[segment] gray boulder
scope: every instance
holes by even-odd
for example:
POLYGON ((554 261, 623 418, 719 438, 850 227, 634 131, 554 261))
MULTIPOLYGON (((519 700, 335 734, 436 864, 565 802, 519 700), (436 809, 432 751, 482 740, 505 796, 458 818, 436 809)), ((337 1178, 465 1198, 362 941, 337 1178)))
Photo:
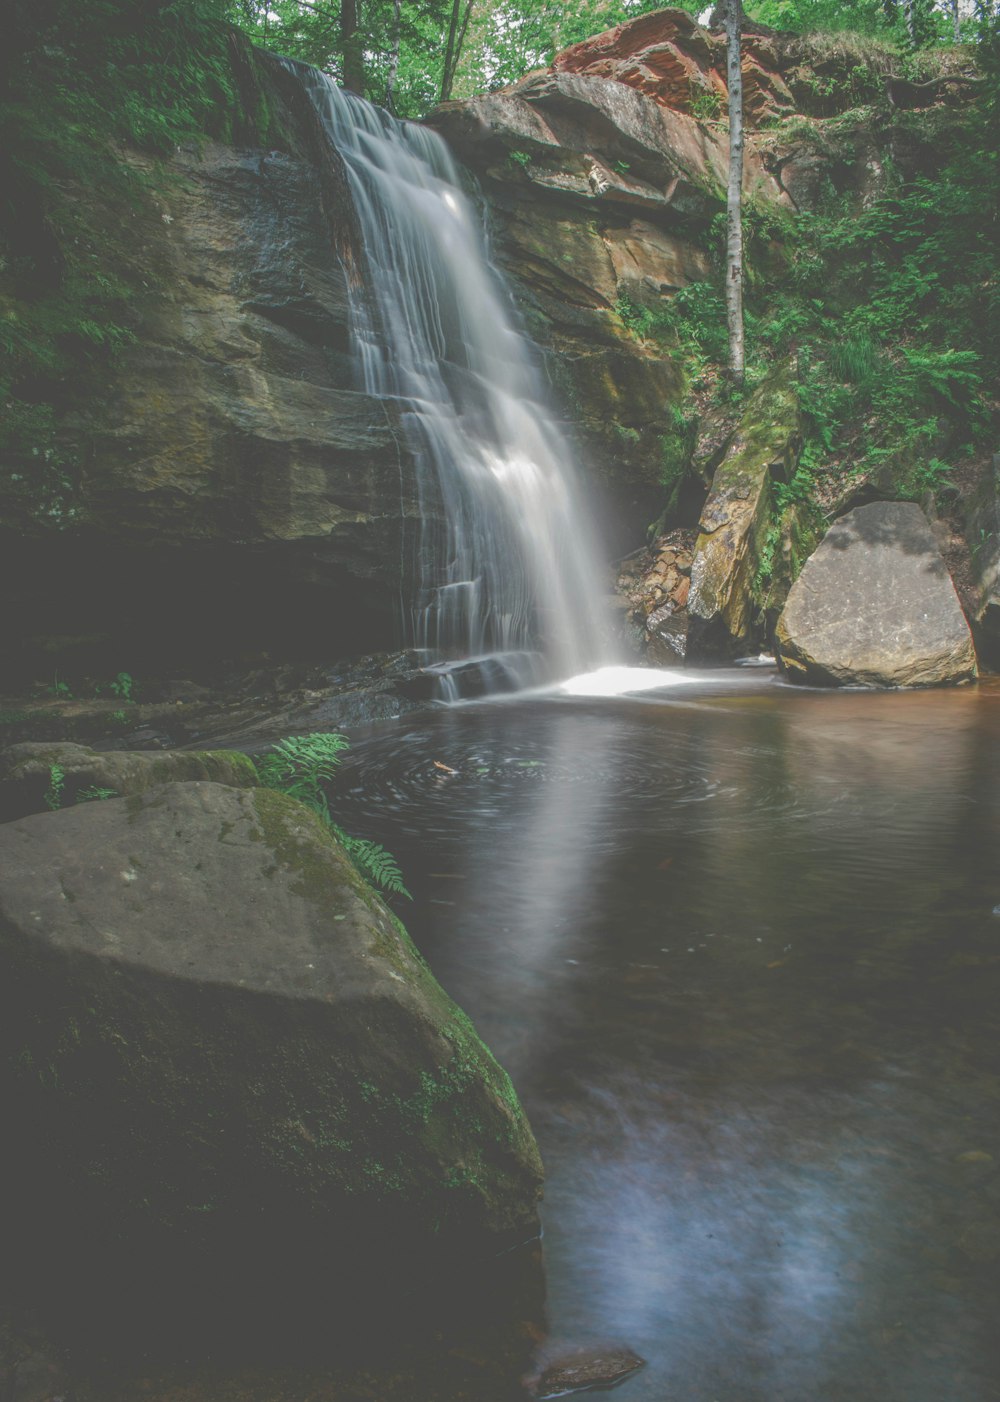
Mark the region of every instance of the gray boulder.
POLYGON ((171 1279, 212 1313, 236 1297, 280 1304, 301 1288, 324 1302, 368 1265, 384 1281, 433 1254, 470 1258, 535 1234, 542 1165, 511 1084, 464 1016, 439 987, 398 921, 361 879, 315 814, 283 794, 202 782, 165 785, 133 798, 108 800, 5 824, 0 833, 0 1101, 5 1107, 5 1161, 19 1228, 50 1276, 69 1279, 100 1250, 103 1279, 126 1281, 138 1270, 145 1290, 171 1279), (115 1242, 124 1257, 113 1270, 104 1259, 115 1242))
POLYGON ((896 502, 877 502, 852 510, 833 525, 792 588, 776 630, 778 660, 790 675, 816 684, 909 687, 965 682, 976 676, 976 659, 971 635, 949 575, 925 515, 915 504, 896 502))

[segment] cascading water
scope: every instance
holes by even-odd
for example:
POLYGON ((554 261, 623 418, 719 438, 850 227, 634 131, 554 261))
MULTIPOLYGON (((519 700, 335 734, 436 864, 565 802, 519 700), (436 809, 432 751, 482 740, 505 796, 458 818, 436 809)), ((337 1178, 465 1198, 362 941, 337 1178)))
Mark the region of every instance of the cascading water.
POLYGON ((345 92, 318 71, 295 66, 346 169, 363 244, 364 288, 352 288, 352 330, 361 383, 369 394, 399 401, 408 448, 416 464, 421 524, 415 551, 415 601, 411 618, 413 644, 439 663, 472 658, 484 660, 487 684, 513 686, 590 671, 608 651, 608 622, 600 585, 602 570, 573 478, 572 453, 548 411, 527 342, 515 328, 496 274, 487 261, 480 222, 460 189, 457 171, 443 140, 425 128, 405 123, 345 92))

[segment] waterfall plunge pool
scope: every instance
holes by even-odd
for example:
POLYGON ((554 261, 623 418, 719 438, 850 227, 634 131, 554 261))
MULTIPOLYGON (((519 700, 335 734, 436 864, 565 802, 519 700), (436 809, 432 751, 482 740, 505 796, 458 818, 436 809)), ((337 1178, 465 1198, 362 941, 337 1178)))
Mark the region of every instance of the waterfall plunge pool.
MULTIPOLYGON (((332 798, 340 823, 394 851, 415 899, 401 913, 436 974, 512 1074, 538 1138, 547 1170, 541 1291, 513 1307, 517 1343, 471 1326, 421 1339, 400 1362, 384 1338, 350 1371, 147 1379, 142 1394, 162 1402, 304 1399, 398 1402, 509 1402, 534 1349, 537 1364, 607 1338, 631 1345, 648 1363, 615 1391, 621 1402, 991 1402, 1000 1395, 996 1326, 1000 1296, 1000 878, 1000 685, 920 693, 809 692, 782 685, 766 667, 697 675, 672 689, 621 700, 556 694, 443 708, 355 737, 332 798)), ((138 1396, 133 1382, 122 1390, 106 1379, 103 1402, 138 1396)))

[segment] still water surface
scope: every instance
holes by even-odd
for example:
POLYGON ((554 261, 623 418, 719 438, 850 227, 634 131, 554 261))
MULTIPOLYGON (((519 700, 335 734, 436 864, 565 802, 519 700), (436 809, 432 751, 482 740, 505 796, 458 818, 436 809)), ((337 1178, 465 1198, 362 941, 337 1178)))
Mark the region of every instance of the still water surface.
POLYGON ((769 1402, 833 1399, 855 1402, 983 1402, 1000 1397, 1000 915, 1000 690, 995 686, 917 694, 817 693, 782 686, 771 672, 728 671, 652 696, 617 701, 552 698, 451 708, 356 743, 335 796, 344 827, 382 840, 399 858, 416 900, 405 919, 442 984, 470 1014, 517 1084, 548 1166, 544 1213, 549 1353, 608 1336, 628 1342, 649 1364, 615 1394, 624 1402, 769 1402))
POLYGON ((391 1328, 354 1362, 264 1376, 247 1370, 109 1380, 82 1394, 94 1402, 515 1402, 534 1347, 540 1363, 599 1340, 620 1339, 648 1360, 615 1394, 622 1402, 997 1402, 1000 1394, 1000 861, 1000 685, 913 694, 819 693, 783 686, 769 670, 727 670, 633 699, 546 696, 439 710, 354 739, 332 799, 341 824, 393 850, 416 899, 401 912, 442 984, 467 1011, 514 1078, 546 1160, 544 1290, 497 1307, 490 1328, 420 1333, 405 1359, 391 1358, 391 1328))

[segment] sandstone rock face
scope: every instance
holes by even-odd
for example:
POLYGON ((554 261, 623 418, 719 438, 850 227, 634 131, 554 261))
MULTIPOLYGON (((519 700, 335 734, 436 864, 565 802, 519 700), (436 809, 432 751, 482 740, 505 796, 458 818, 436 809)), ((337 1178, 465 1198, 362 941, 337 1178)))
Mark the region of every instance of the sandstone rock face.
POLYGON ((0 999, 0 1082, 4 1095, 10 1209, 54 1250, 50 1272, 74 1249, 119 1252, 149 1290, 170 1261, 183 1278, 182 1292, 209 1292, 209 1309, 224 1308, 226 1290, 267 1301, 315 1287, 344 1296, 356 1267, 373 1260, 385 1271, 429 1253, 476 1254, 534 1234, 541 1173, 537 1150, 508 1079, 434 980, 397 921, 355 872, 315 814, 282 794, 206 783, 177 783, 131 799, 114 799, 20 820, 0 827, 0 947, 4 968, 0 999))
POLYGON ((297 541, 356 575, 383 578, 392 569, 398 535, 385 504, 399 498, 402 464, 391 410, 354 389, 348 347, 346 280, 334 251, 319 196, 317 176, 305 160, 278 152, 243 152, 211 142, 198 153, 178 153, 165 180, 135 158, 154 191, 133 219, 138 255, 155 271, 158 288, 143 309, 136 344, 126 352, 92 436, 85 522, 107 536, 174 542, 206 541, 261 548, 297 541))
POLYGON ((976 659, 970 632, 927 519, 916 504, 894 502, 877 502, 852 510, 833 525, 792 588, 777 627, 778 656, 783 667, 794 677, 819 684, 906 687, 965 682, 976 676, 976 659))
POLYGON ((687 654, 689 659, 729 655, 749 645, 753 634, 751 607, 754 576, 760 562, 766 529, 772 517, 772 480, 790 478, 801 441, 796 390, 787 372, 779 372, 759 386, 747 403, 742 420, 725 448, 700 519, 691 572, 691 586, 687 604, 689 619, 687 654))
POLYGON ((83 188, 71 192, 76 211, 117 277, 123 260, 138 290, 129 300, 130 333, 98 394, 66 415, 60 427, 60 453, 75 466, 65 501, 45 510, 22 492, 15 471, 0 493, 0 529, 7 528, 0 586, 15 603, 6 610, 1 632, 20 638, 47 632, 94 631, 70 617, 75 609, 113 634, 144 632, 133 613, 158 611, 166 595, 189 633, 227 634, 242 610, 258 612, 257 647, 273 646, 261 616, 272 598, 287 618, 326 599, 324 630, 333 647, 358 643, 341 602, 351 588, 354 608, 378 621, 366 640, 372 646, 391 644, 402 583, 403 534, 419 510, 394 406, 357 391, 349 350, 347 277, 343 233, 352 216, 344 191, 326 178, 308 117, 277 87, 267 97, 287 133, 282 150, 241 149, 211 141, 159 163, 123 150, 136 198, 83 188), (49 601, 47 579, 71 576, 76 587, 49 601), (43 581, 21 587, 34 555, 43 581), (201 619, 198 598, 216 617, 201 619))
MULTIPOLYGON (((802 38, 744 20, 742 50, 745 119, 751 127, 793 112, 824 118, 872 100, 886 82, 895 105, 908 108, 929 100, 962 101, 964 87, 975 78, 967 57, 958 54, 932 84, 919 85, 906 76, 904 63, 863 66, 851 45, 820 46, 802 38)), ((727 104, 725 32, 705 28, 685 11, 666 8, 650 12, 575 45, 554 56, 554 71, 598 76, 628 85, 676 111, 718 115, 727 104)))
MULTIPOLYGON (((665 442, 675 430, 673 410, 684 402, 687 390, 682 358, 643 333, 643 317, 664 312, 677 290, 713 277, 705 243, 709 221, 724 207, 727 153, 722 132, 622 81, 612 81, 598 70, 577 73, 561 67, 561 55, 551 73, 534 73, 499 93, 438 107, 429 120, 480 179, 490 199, 496 258, 515 284, 530 332, 546 353, 547 368, 560 402, 565 405, 590 476, 613 488, 613 512, 626 518, 629 541, 662 509, 665 442)), ((787 205, 788 199, 750 145, 747 157, 747 189, 763 201, 787 205)))

